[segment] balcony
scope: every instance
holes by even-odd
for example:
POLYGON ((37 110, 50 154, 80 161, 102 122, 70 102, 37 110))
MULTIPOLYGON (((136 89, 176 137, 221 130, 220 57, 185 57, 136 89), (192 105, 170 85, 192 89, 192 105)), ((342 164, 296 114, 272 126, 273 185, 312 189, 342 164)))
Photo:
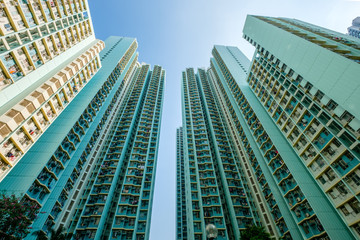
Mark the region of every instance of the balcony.
POLYGON ((10 36, 12 35, 8 36, 5 39, 5 43, 6 41, 9 46, 11 50, 12 49, 20 46, 20 44, 17 38, 14 35, 10 36))
POLYGON ((305 160, 306 161, 311 161, 318 153, 312 145, 310 145, 301 156, 301 158, 305 160))
POLYGON ((62 209, 58 204, 57 202, 51 211, 51 213, 50 213, 52 217, 56 220, 59 214, 62 210, 62 209))
POLYGON ((213 188, 209 187, 211 188, 201 188, 201 193, 203 197, 206 196, 210 196, 214 195, 217 196, 218 194, 217 188, 213 188))
POLYGON ((320 222, 317 218, 318 217, 314 217, 309 220, 306 221, 300 225, 303 229, 304 234, 305 233, 306 238, 310 238, 316 235, 318 235, 324 232, 324 229, 320 222))
POLYGON ((278 125, 282 128, 286 122, 286 121, 288 118, 288 117, 286 113, 282 113, 278 121, 278 125))
POLYGON ((320 134, 320 136, 316 138, 314 142, 313 142, 317 148, 321 150, 332 138, 333 136, 330 132, 325 129, 324 128, 320 134))
POLYGON ((100 221, 100 217, 92 217, 88 218, 82 218, 80 225, 81 228, 97 228, 98 226, 100 221))
POLYGON ((260 127, 257 129, 256 130, 254 133, 254 137, 256 138, 260 136, 262 133, 263 135, 264 129, 261 127, 260 127))
POLYGON ((52 187, 56 184, 56 180, 51 173, 50 173, 45 170, 43 170, 38 176, 37 178, 41 184, 46 185, 48 189, 52 189, 52 187))
POLYGON ((40 203, 42 203, 45 197, 48 193, 48 191, 43 187, 34 182, 27 192, 28 195, 32 198, 36 200, 40 203))
POLYGON ((137 213, 137 208, 135 205, 134 207, 132 206, 120 205, 118 208, 118 210, 116 214, 116 215, 132 217, 135 217, 137 213))
POLYGON ((62 147, 69 155, 76 149, 73 143, 69 142, 67 139, 63 141, 61 145, 62 147))
POLYGON ((268 135, 266 133, 264 134, 257 138, 259 139, 256 141, 258 141, 260 146, 265 142, 267 141, 268 137, 268 135))
POLYGON ((18 61, 21 65, 24 72, 26 74, 34 70, 34 68, 28 59, 23 49, 16 49, 18 50, 14 51, 18 61))
POLYGON ((289 178, 284 180, 280 183, 280 187, 281 187, 285 195, 288 191, 289 191, 293 190, 297 185, 295 181, 292 176, 290 177, 289 178))
POLYGON ((313 119, 313 115, 306 111, 306 112, 302 119, 299 121, 298 126, 302 129, 304 130, 311 121, 313 119))
POLYGON ((276 222, 282 217, 282 215, 277 205, 271 212, 272 215, 276 222))
POLYGON ((338 140, 334 139, 333 139, 329 145, 326 148, 322 150, 322 154, 330 161, 328 162, 332 162, 336 159, 338 159, 341 154, 343 154, 346 149, 344 145, 341 144, 338 140))
POLYGON ((44 129, 49 125, 49 121, 45 119, 44 115, 43 115, 42 111, 38 111, 35 117, 37 121, 40 125, 42 129, 44 129))
POLYGON ((47 234, 49 234, 50 230, 51 230, 55 223, 51 218, 49 215, 48 218, 46 220, 44 225, 43 226, 41 230, 45 232, 47 234))
POLYGON ((283 179, 288 177, 290 173, 290 172, 286 166, 287 165, 282 165, 282 167, 278 169, 274 172, 274 174, 278 181, 282 181, 283 179))
POLYGON ((268 109, 269 112, 271 110, 269 109, 272 103, 273 99, 274 98, 270 97, 269 98, 265 104, 265 108, 268 109))
POLYGON ((0 70, 0 90, 4 88, 12 83, 11 79, 8 79, 3 72, 1 68, 0 70))
POLYGON ((41 2, 43 3, 43 9, 45 13, 46 17, 48 21, 52 21, 52 17, 51 17, 49 8, 48 7, 45 2, 41 2))
POLYGON ((317 157, 313 163, 309 165, 309 166, 311 170, 315 175, 315 176, 319 173, 321 172, 328 166, 324 160, 321 156, 317 156, 317 157))
POLYGON ((274 101, 269 110, 268 110, 271 114, 272 116, 273 114, 276 110, 278 108, 278 104, 274 101))
POLYGON ((356 170, 348 175, 345 179, 348 184, 354 192, 359 192, 360 190, 360 169, 356 169, 356 170))
POLYGON ((3 143, 1 150, 1 151, 5 157, 12 165, 21 157, 22 153, 15 145, 11 140, 6 141, 8 142, 3 143))
POLYGON ((292 119, 296 122, 300 117, 304 111, 304 106, 303 108, 302 104, 299 104, 297 108, 295 110, 291 115, 292 119))
POLYGON ((70 159, 69 155, 65 152, 62 150, 58 149, 55 153, 54 155, 57 160, 63 163, 64 166, 68 160, 69 159, 70 159))
POLYGON ((35 139, 39 136, 41 132, 35 124, 33 120, 32 119, 30 120, 25 124, 23 126, 27 131, 30 136, 34 139, 35 139))
POLYGON ((286 112, 290 115, 296 106, 297 102, 297 101, 293 99, 295 98, 293 98, 290 103, 290 104, 287 105, 285 109, 286 112))
MULTIPOLYGON (((278 223, 277 222, 277 226, 281 234, 283 234, 288 231, 288 229, 283 219, 280 219, 278 223)), ((287 239, 286 236, 283 238, 287 239)))
POLYGON ((348 223, 350 224, 358 222, 360 216, 359 209, 360 204, 358 200, 355 198, 351 200, 343 205, 340 209, 347 222, 348 223))
POLYGON ((87 216, 96 215, 100 215, 100 217, 102 213, 104 208, 103 206, 93 206, 91 207, 87 207, 85 210, 84 215, 87 216))
POLYGON ((289 141, 294 144, 299 136, 300 134, 300 133, 297 127, 294 128, 294 129, 288 137, 289 141))
POLYGON ((90 197, 88 201, 88 204, 102 204, 106 203, 107 197, 107 195, 105 194, 98 194, 100 195, 92 196, 90 197))
POLYGON ((270 164, 269 164, 273 171, 274 171, 278 168, 281 167, 284 163, 280 156, 278 155, 276 158, 271 160, 270 164))
POLYGON ((76 146, 77 143, 80 142, 80 138, 78 137, 76 133, 72 132, 71 131, 68 135, 68 138, 71 143, 76 146))
POLYGON ((33 45, 27 45, 26 47, 31 59, 34 64, 36 68, 40 67, 43 63, 40 59, 38 55, 38 53, 36 49, 33 45))
POLYGON ((306 147, 307 147, 309 143, 306 138, 302 135, 300 136, 302 137, 300 137, 298 142, 294 145, 296 150, 300 153, 302 153, 306 147))
POLYGON ((2 176, 10 169, 10 165, 9 165, 2 160, 0 158, 0 180, 2 176))
POLYGON ((12 136, 14 140, 20 143, 22 148, 23 149, 25 150, 26 149, 30 146, 32 142, 29 137, 25 134, 22 128, 20 128, 17 132, 16 130, 16 134, 12 136))
MULTIPOLYGON (((120 230, 122 231, 117 230, 113 230, 111 235, 111 239, 120 239, 118 240, 127 239, 131 239, 132 237, 132 231, 126 231, 120 230)), ((114 228, 117 228, 117 226, 114 226, 114 228)), ((122 226, 119 228, 123 228, 122 226)))
POLYGON ((291 119, 289 119, 285 124, 285 128, 284 126, 283 131, 286 135, 287 134, 292 131, 292 130, 295 125, 293 124, 291 119))
POLYGON ((291 208, 296 205, 300 203, 304 200, 304 196, 301 191, 297 188, 296 190, 290 191, 287 193, 285 197, 287 198, 288 202, 288 203, 290 207, 291 208))
POLYGON ((310 206, 308 202, 305 202, 295 207, 293 210, 298 221, 299 222, 305 219, 305 218, 309 218, 313 216, 314 215, 314 211, 313 210, 310 206))
POLYGON ((3 56, 1 56, 1 60, 2 60, 4 64, 11 76, 13 80, 17 80, 23 76, 23 74, 20 69, 18 65, 16 63, 12 55, 11 54, 7 54, 3 56))
POLYGON ((304 133, 305 133, 305 134, 309 139, 313 139, 314 136, 317 135, 318 131, 323 128, 321 126, 317 126, 315 124, 311 124, 311 126, 307 129, 306 129, 304 133), (316 127, 314 128, 315 125, 316 127))
POLYGON ((263 194, 267 200, 268 197, 269 198, 272 193, 269 187, 267 187, 263 189, 263 194))
MULTIPOLYGON (((111 184, 113 180, 113 177, 103 177, 99 176, 96 182, 96 184, 111 184)), ((130 182, 133 183, 133 182, 134 181, 130 182)), ((128 183, 127 181, 126 183, 128 183)))
POLYGON ((346 151, 340 158, 333 163, 332 164, 333 167, 343 176, 345 175, 356 166, 359 164, 359 160, 352 155, 352 154, 347 151, 346 151))
POLYGON ((329 169, 323 173, 318 179, 318 180, 322 185, 324 189, 328 189, 329 188, 334 184, 339 181, 339 177, 338 176, 332 169, 329 169))
POLYGON ((9 33, 14 32, 14 30, 12 26, 9 21, 9 17, 4 9, 1 9, 0 14, 0 18, 1 22, 0 26, 2 29, 5 35, 9 33))

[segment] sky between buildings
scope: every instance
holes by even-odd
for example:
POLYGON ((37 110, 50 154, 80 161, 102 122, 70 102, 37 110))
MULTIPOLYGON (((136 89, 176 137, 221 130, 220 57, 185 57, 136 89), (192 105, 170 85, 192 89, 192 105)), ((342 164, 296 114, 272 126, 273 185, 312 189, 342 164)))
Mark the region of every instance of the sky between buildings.
POLYGON ((166 71, 165 95, 161 129, 159 153, 156 177, 154 202, 152 215, 151 240, 168 240, 175 239, 176 203, 176 152, 175 140, 176 128, 181 125, 181 72, 188 67, 208 67, 212 48, 214 44, 237 46, 251 60, 254 47, 242 38, 242 30, 247 14, 277 17, 285 17, 294 18, 340 32, 346 33, 348 27, 356 16, 360 16, 360 0, 250 0, 246 1, 242 0, 89 0, 90 10, 97 39, 105 40, 110 35, 134 37, 138 40, 139 61, 163 66, 166 71))

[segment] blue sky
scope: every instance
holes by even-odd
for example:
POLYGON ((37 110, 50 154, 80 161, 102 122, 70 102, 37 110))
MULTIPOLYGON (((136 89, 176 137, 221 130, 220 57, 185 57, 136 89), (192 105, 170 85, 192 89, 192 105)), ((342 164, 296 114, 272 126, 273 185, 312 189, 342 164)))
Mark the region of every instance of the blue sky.
POLYGON ((251 59, 254 48, 242 38, 242 30, 247 14, 295 18, 344 33, 355 17, 360 15, 360 0, 259 0, 246 1, 242 0, 126 0, 89 0, 91 15, 93 20, 96 37, 103 40, 112 35, 136 37, 139 45, 139 61, 163 66, 166 70, 165 101, 163 111, 157 172, 151 228, 151 240, 169 240, 175 238, 175 188, 176 184, 175 153, 175 132, 177 127, 181 125, 181 94, 180 89, 181 72, 187 67, 208 67, 212 48, 214 44, 237 46, 251 59))

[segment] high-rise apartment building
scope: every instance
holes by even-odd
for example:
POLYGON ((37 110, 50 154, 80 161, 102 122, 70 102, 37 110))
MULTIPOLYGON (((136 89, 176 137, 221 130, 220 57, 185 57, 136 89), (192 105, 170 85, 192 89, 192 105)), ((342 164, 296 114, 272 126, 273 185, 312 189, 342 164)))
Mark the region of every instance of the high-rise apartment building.
POLYGON ((176 198, 177 216, 177 226, 176 235, 177 233, 176 239, 187 239, 187 224, 186 207, 185 184, 184 154, 183 145, 183 131, 181 126, 176 132, 176 155, 177 177, 177 184, 176 189, 177 194, 176 198))
POLYGON ((87 3, 85 0, 63 1, 5 0, 0 3, 0 51, 0 181, 7 175, 58 116, 91 79, 101 66, 98 54, 104 47, 104 42, 95 39, 87 3))
MULTIPOLYGON (((303 192, 331 239, 351 239, 351 236, 345 237, 347 232, 358 238, 360 237, 360 205, 359 201, 360 179, 359 159, 360 155, 360 107, 357 103, 360 99, 359 91, 360 84, 358 80, 360 69, 360 46, 356 40, 348 36, 296 20, 288 19, 257 17, 249 16, 244 29, 244 37, 256 46, 256 52, 247 81, 256 97, 281 132, 282 136, 293 149, 293 153, 298 157, 298 161, 313 181, 313 185, 322 193, 321 197, 313 197, 315 193, 304 186, 303 192), (330 217, 322 213, 325 209, 325 205, 317 210, 316 205, 320 203, 320 199, 324 199, 330 203, 329 211, 333 212, 336 217, 330 217), (338 220, 343 222, 346 228, 334 227, 335 234, 342 232, 343 236, 332 235, 330 228, 338 220)), ((304 232, 311 235, 313 225, 310 218, 307 227, 302 224, 304 232)), ((298 176, 294 174, 294 178, 304 180, 304 173, 298 176)))
POLYGON ((0 66, 3 76, 0 83, 0 150, 1 165, 0 180, 0 190, 6 194, 16 193, 26 205, 29 201, 40 208, 40 213, 31 226, 31 232, 25 239, 36 239, 39 232, 49 234, 51 229, 57 229, 62 226, 77 239, 149 239, 149 233, 157 154, 159 139, 165 72, 161 67, 138 63, 137 42, 134 38, 110 37, 104 42, 95 39, 88 9, 87 1, 15 1, 1 2, 2 17, 7 20, 6 24, 0 24, 0 33, 6 36, 0 40, 4 46, 0 56, 0 66))
MULTIPOLYGON (((152 71, 149 65, 137 63, 137 41, 131 38, 111 37, 105 41, 106 47, 100 54, 102 67, 68 105, 21 160, 0 184, 0 189, 23 196, 23 201, 30 201, 38 205, 41 213, 32 225, 32 230, 49 233, 50 229, 65 226, 68 232, 73 233, 75 239, 148 239, 149 235, 152 202, 160 128, 161 113, 165 72, 161 67, 155 66, 152 71)), ((27 239, 36 239, 35 235, 28 234, 27 239)))
POLYGON ((182 93, 184 170, 185 180, 187 231, 188 239, 206 239, 205 226, 212 222, 218 229, 220 239, 238 239, 239 232, 250 224, 262 225, 273 236, 288 239, 355 239, 360 237, 360 206, 358 197, 360 186, 359 106, 358 81, 360 50, 359 45, 351 37, 293 19, 248 16, 244 29, 244 37, 257 48, 251 63, 236 47, 215 46, 208 71, 199 69, 197 75, 191 68, 183 72, 182 93))
POLYGON ((210 223, 215 225, 220 233, 217 239, 240 239, 239 229, 245 229, 247 225, 254 223, 260 224, 261 218, 256 210, 257 207, 250 189, 249 179, 244 177, 245 170, 240 161, 241 154, 234 141, 227 122, 225 113, 223 112, 215 91, 209 80, 210 76, 205 70, 199 69, 196 75, 193 68, 188 68, 183 74, 182 90, 183 134, 184 164, 185 192, 187 224, 187 235, 189 239, 205 239, 205 227, 210 223))
POLYGON ((352 22, 352 26, 348 27, 348 34, 351 36, 358 38, 360 38, 360 17, 356 17, 352 22))

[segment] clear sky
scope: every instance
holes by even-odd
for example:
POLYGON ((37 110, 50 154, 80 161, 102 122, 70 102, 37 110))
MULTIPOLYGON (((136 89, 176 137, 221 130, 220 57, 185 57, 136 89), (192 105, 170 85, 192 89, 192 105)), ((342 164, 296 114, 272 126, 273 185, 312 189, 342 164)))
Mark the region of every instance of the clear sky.
POLYGON ((156 176, 155 195, 152 215, 151 240, 168 240, 175 239, 176 195, 175 189, 176 185, 175 140, 176 128, 181 125, 181 89, 180 85, 181 73, 187 67, 208 67, 212 48, 214 44, 238 46, 250 60, 254 49, 249 43, 242 39, 242 30, 247 14, 294 18, 344 33, 355 17, 360 15, 360 0, 219 0, 88 0, 97 39, 105 40, 110 35, 134 37, 138 40, 139 61, 163 66, 166 70, 165 100, 163 110, 158 165, 156 176))

